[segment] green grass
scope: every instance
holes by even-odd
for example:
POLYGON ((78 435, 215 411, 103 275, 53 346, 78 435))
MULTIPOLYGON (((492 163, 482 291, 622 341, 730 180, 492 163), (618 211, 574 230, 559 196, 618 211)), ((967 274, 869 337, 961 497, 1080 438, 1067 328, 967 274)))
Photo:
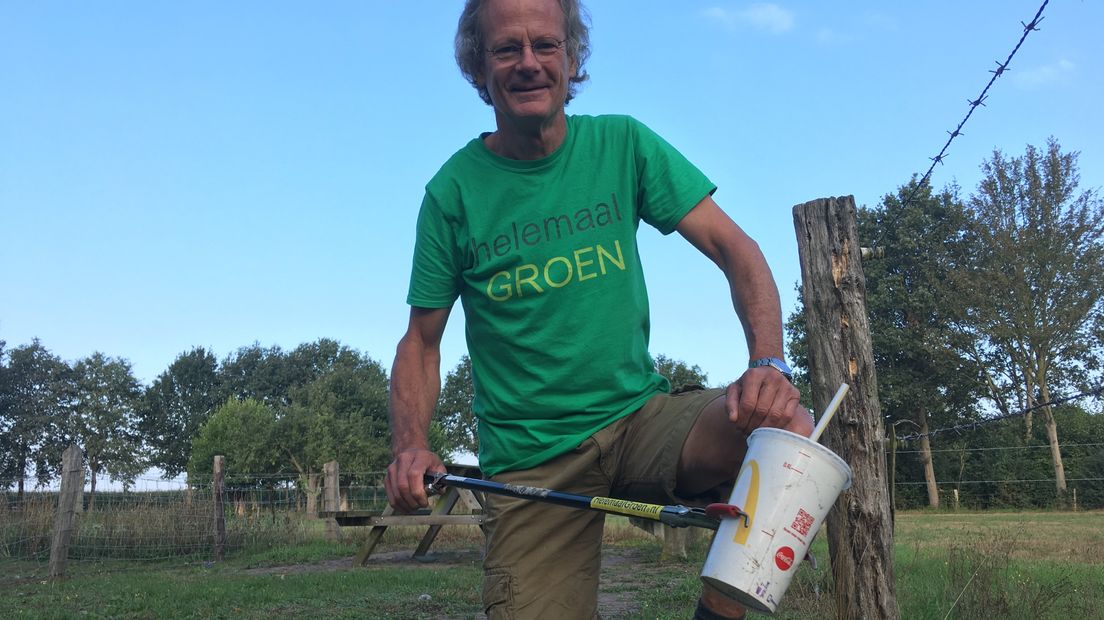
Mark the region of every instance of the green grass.
MULTIPOLYGON (((954 513, 911 512, 897 515, 894 563, 900 617, 905 619, 982 618, 989 620, 1026 617, 1062 619, 1099 617, 1104 606, 1104 512, 954 513)), ((823 534, 814 541, 813 552, 822 563, 818 572, 803 562, 774 618, 789 620, 836 617, 826 538, 823 534)), ((697 595, 697 573, 709 548, 704 542, 694 548, 682 574, 674 567, 666 577, 677 579, 674 587, 643 592, 643 612, 631 617, 637 619, 685 618, 697 595)))
POLYGON ((476 565, 458 569, 359 570, 290 574, 245 575, 226 568, 120 572, 90 576, 53 583, 23 584, 6 593, 0 603, 0 616, 7 618, 239 618, 258 619, 287 618, 431 618, 468 613, 478 607, 478 593, 471 585, 479 580, 480 570, 476 565), (430 594, 430 600, 423 600, 422 594, 430 594))
MULTIPOLYGON (((479 610, 480 568, 477 561, 444 567, 381 564, 364 570, 311 570, 309 566, 351 556, 368 528, 359 528, 342 543, 316 541, 234 551, 223 563, 211 565, 193 560, 70 562, 71 578, 54 583, 41 578, 16 578, 20 564, 5 563, 0 573, 0 618, 253 618, 269 620, 306 617, 403 619, 470 618, 479 610), (276 569, 298 564, 301 570, 276 569)), ((898 515, 895 556, 898 601, 902 619, 980 618, 1096 618, 1104 607, 1104 513, 946 513, 912 512, 898 515)), ((613 519, 604 543, 631 553, 640 563, 626 568, 631 574, 610 586, 641 604, 634 620, 688 618, 698 596, 700 569, 709 541, 701 536, 686 562, 661 563, 658 542, 613 519)), ((818 572, 803 563, 775 618, 835 617, 826 539, 820 535, 812 548, 822 564, 818 572)), ((480 536, 475 528, 444 528, 433 551, 477 548, 480 536)), ((394 528, 386 534, 381 552, 414 549, 421 532, 415 529, 394 528)))

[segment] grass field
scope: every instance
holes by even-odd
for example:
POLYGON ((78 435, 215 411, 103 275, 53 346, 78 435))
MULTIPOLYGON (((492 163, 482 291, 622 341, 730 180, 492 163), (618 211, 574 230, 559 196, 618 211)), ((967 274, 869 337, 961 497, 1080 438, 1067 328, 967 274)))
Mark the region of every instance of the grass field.
MULTIPOLYGON (((895 569, 900 617, 909 620, 954 618, 967 619, 1039 618, 1068 619, 1104 618, 1104 512, 954 513, 911 512, 898 515, 895 537, 895 569)), ((785 619, 835 617, 836 609, 830 570, 825 563, 817 573, 803 565, 775 617, 785 619)), ((680 603, 685 609, 697 585, 693 577, 680 582, 677 595, 655 597, 653 614, 638 617, 677 618, 680 603)), ((829 554, 823 534, 814 543, 814 553, 824 561, 829 554)), ((688 563, 700 566, 706 549, 688 563)))
MULTIPOLYGON (((433 550, 452 559, 441 564, 374 560, 371 569, 350 568, 348 558, 364 533, 361 529, 342 543, 314 542, 256 552, 237 552, 222 563, 167 561, 71 563, 71 578, 55 583, 17 575, 34 573, 31 567, 5 561, 0 576, 0 618, 333 618, 425 619, 478 617, 480 570, 477 550, 481 537, 474 528, 444 528, 433 550)), ((898 602, 902 618, 1102 618, 1104 608, 1104 512, 1060 513, 911 513, 898 514, 895 556, 898 602)), ((658 542, 621 521, 609 525, 605 544, 609 553, 603 575, 604 617, 636 619, 686 618, 691 615, 698 591, 698 574, 709 542, 703 537, 693 546, 687 562, 660 563, 658 542)), ((813 546, 822 566, 819 572, 803 565, 775 618, 834 618, 835 606, 826 544, 822 535, 813 546)), ((390 530, 385 537, 382 552, 413 549, 421 532, 390 530)))

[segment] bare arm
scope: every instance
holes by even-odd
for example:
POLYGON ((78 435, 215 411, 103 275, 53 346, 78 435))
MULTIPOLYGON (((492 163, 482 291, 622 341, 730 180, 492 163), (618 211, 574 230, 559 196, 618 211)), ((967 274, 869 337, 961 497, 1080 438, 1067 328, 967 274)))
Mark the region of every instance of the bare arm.
POLYGON ((396 510, 407 512, 429 505, 424 487, 423 476, 427 471, 444 471, 443 461, 429 448, 428 432, 440 391, 440 343, 451 308, 430 309, 414 307, 411 311, 408 329, 399 343, 391 375, 389 410, 392 440, 393 461, 388 467, 385 483, 389 501, 396 510))
MULTIPOLYGON (((782 316, 778 290, 768 265, 757 243, 723 212, 710 196, 706 197, 682 219, 677 228, 680 234, 717 265, 724 274, 729 286, 734 307, 743 327, 751 359, 770 357, 783 358, 782 316)), ((799 404, 799 393, 784 375, 769 366, 748 370, 728 388, 726 403, 730 420, 748 432, 762 426, 783 428, 808 435, 812 429, 811 420, 799 404)))

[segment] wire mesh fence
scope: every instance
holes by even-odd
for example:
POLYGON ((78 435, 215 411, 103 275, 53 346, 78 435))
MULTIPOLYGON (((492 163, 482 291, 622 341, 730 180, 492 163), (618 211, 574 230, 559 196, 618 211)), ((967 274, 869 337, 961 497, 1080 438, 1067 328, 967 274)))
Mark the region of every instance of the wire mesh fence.
MULTIPOLYGON (((216 502, 210 479, 194 478, 187 483, 158 480, 137 480, 140 491, 99 491, 94 494, 85 485, 68 548, 68 558, 83 567, 98 566, 105 568, 123 560, 135 567, 156 563, 201 564, 213 560, 216 540, 216 502)), ((227 475, 221 494, 225 552, 256 551, 326 540, 326 522, 316 516, 322 503, 310 500, 311 489, 300 481, 266 475, 227 475)), ((59 507, 59 489, 51 488, 20 492, 0 492, 0 573, 10 578, 34 578, 46 575, 59 507)), ((381 510, 387 501, 380 473, 342 475, 340 488, 341 510, 381 510)))
MULTIPOLYGON (((226 554, 295 546, 327 539, 327 522, 316 515, 321 510, 382 512, 387 502, 382 472, 342 472, 338 479, 338 504, 331 508, 323 507, 323 477, 258 474, 227 474, 217 503, 211 478, 193 477, 189 481, 139 480, 135 486, 141 490, 91 492, 85 485, 67 555, 79 569, 128 570, 165 562, 186 565, 212 562, 216 537, 216 506, 222 504, 226 554)), ((1104 476, 1071 476, 1065 501, 1059 501, 1054 480, 1031 454, 1050 449, 1045 445, 976 448, 957 447, 932 450, 937 472, 936 492, 943 510, 1032 509, 1104 509, 1104 476), (956 477, 947 472, 973 459, 994 464, 993 477, 956 477)), ((39 488, 29 492, 0 492, 0 574, 9 579, 45 577, 59 506, 59 488, 39 488)), ((905 446, 898 450, 894 475, 894 503, 898 510, 929 507, 929 487, 922 474, 922 452, 905 446)), ((1062 449, 1072 458, 1095 458, 1104 452, 1104 443, 1066 444, 1062 449)))
POLYGON ((1049 444, 1008 445, 973 447, 959 440, 948 447, 932 448, 929 453, 913 448, 898 449, 893 460, 895 504, 898 509, 930 508, 935 500, 940 508, 958 507, 976 510, 1074 509, 1095 510, 1104 509, 1104 442, 1069 442, 1058 445, 1062 456, 1065 490, 1060 490, 1049 444), (933 480, 929 482, 925 471, 930 466, 933 480))
MULTIPOLYGON (((946 510, 1051 510, 1055 509, 1098 510, 1104 508, 1101 498, 1104 494, 1104 478, 1066 478, 1068 486, 1066 493, 1060 495, 1056 491, 1054 478, 1019 479, 967 480, 936 482, 935 487, 939 501, 938 508, 946 510)), ((897 509, 905 510, 927 508, 931 507, 927 481, 912 481, 895 482, 895 504, 897 509)))

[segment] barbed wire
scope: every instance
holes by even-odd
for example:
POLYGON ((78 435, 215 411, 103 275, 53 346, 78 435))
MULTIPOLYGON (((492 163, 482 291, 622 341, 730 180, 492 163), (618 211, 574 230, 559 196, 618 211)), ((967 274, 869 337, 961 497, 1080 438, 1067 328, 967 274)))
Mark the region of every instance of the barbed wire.
POLYGON ((998 77, 1002 76, 1009 68, 1010 63, 1026 39, 1029 33, 1038 30, 1038 26, 1043 19, 1042 15, 1050 0, 1044 0, 1032 20, 1026 23, 1020 22, 1023 28, 1023 33, 1018 41, 1003 63, 996 60, 997 68, 990 71, 991 77, 977 98, 968 100, 969 107, 965 116, 953 131, 948 131, 949 137, 938 154, 930 158, 931 164, 919 181, 914 186, 896 211, 888 226, 883 227, 881 233, 873 245, 877 246, 881 244, 888 229, 893 227, 897 222, 905 208, 909 206, 921 189, 928 183, 936 165, 943 163, 952 142, 958 137, 963 135, 962 130, 965 125, 977 108, 983 106, 990 89, 998 77))
POLYGON ((1104 392, 1104 384, 1093 389, 1073 395, 1059 398, 1036 404, 1018 411, 988 418, 969 423, 934 430, 923 433, 914 433, 898 437, 898 441, 905 442, 952 432, 960 434, 977 429, 990 424, 1009 419, 1023 416, 1035 410, 1093 397, 1100 397, 1104 392))

